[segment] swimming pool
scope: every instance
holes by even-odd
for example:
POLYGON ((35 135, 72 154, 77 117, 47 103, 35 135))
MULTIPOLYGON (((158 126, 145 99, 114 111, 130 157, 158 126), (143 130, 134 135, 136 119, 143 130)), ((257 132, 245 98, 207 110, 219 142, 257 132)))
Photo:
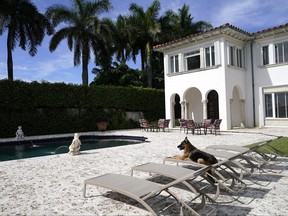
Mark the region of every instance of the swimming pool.
MULTIPOLYGON (((65 137, 34 139, 12 140, 4 142, 0 142, 0 161, 4 161, 21 159, 58 154, 68 153, 69 149, 68 149, 74 137, 69 137, 65 137)), ((147 138, 146 137, 130 136, 103 136, 85 135, 81 135, 80 138, 82 144, 81 145, 80 154, 82 150, 83 151, 91 150, 95 149, 113 147, 126 145, 137 144, 144 142, 147 138)))

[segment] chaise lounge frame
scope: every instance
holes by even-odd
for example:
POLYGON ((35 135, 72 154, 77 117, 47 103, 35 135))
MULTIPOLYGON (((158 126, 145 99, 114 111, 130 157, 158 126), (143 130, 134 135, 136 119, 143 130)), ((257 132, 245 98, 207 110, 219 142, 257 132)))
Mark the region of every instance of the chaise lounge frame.
POLYGON ((107 174, 85 180, 83 190, 83 196, 86 197, 86 191, 87 185, 92 185, 97 187, 101 187, 106 189, 114 191, 127 196, 133 199, 144 206, 152 215, 157 215, 150 205, 149 205, 146 200, 155 197, 161 193, 164 192, 168 193, 168 197, 172 197, 181 205, 180 215, 183 215, 183 208, 187 209, 192 215, 199 215, 196 211, 187 204, 181 200, 178 196, 169 189, 170 188, 187 180, 199 175, 202 175, 212 168, 208 166, 202 168, 195 172, 189 174, 173 181, 165 185, 153 182, 147 180, 119 174, 107 174))

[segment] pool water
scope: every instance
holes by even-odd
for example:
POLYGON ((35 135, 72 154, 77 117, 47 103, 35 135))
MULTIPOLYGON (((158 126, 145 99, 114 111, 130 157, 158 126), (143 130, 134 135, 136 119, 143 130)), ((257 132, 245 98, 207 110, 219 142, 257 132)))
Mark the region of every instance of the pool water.
MULTIPOLYGON (((34 157, 68 153, 69 151, 69 147, 73 139, 67 140, 61 140, 41 143, 30 141, 27 145, 27 141, 25 144, 14 144, 2 146, 0 148, 0 161, 4 161, 22 159, 34 157)), ((91 150, 95 149, 112 147, 121 146, 140 143, 144 141, 139 140, 127 139, 123 140, 119 139, 97 139, 93 140, 89 139, 90 140, 81 140, 81 144, 80 153, 83 151, 91 150)))

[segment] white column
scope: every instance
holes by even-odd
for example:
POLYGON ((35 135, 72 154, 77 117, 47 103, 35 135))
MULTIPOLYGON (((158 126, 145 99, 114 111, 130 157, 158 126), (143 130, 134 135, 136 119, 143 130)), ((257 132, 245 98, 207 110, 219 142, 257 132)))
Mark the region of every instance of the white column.
POLYGON ((184 54, 180 53, 178 55, 179 71, 179 72, 183 72, 184 70, 184 64, 183 55, 184 54))
POLYGON ((185 114, 185 101, 182 101, 180 102, 181 106, 181 119, 185 119, 186 115, 185 114))
POLYGON ((169 128, 173 128, 175 124, 175 102, 172 102, 172 106, 171 109, 172 107, 171 111, 171 115, 169 116, 171 116, 169 124, 169 128))
POLYGON ((185 102, 185 119, 189 119, 189 103, 187 102, 185 102))
POLYGON ((201 101, 203 105, 203 119, 207 119, 207 106, 208 100, 203 100, 201 101))
POLYGON ((241 111, 240 115, 241 121, 240 126, 243 128, 245 128, 245 101, 246 100, 242 99, 240 101, 241 104, 241 108, 240 113, 241 111))

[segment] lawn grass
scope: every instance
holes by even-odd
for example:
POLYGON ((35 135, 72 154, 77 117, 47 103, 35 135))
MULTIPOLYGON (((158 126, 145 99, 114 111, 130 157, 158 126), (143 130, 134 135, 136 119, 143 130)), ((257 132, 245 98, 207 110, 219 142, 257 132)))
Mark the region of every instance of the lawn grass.
MULTIPOLYGON (((264 153, 268 153, 268 151, 264 148, 267 148, 273 151, 282 156, 287 157, 288 157, 288 137, 281 137, 281 138, 273 140, 269 143, 270 144, 264 147, 259 148, 260 151, 264 153)), ((258 144, 256 142, 255 144, 251 144, 246 146, 246 147, 250 147, 250 148, 258 144)))

